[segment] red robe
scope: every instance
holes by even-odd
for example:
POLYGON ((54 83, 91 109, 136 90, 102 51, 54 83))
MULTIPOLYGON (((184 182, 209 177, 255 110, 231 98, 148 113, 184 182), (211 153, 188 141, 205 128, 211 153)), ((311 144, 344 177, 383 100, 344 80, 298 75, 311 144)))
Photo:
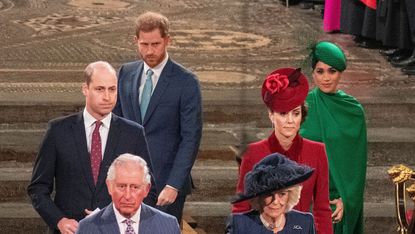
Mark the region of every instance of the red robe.
MULTIPOLYGON (((277 152, 286 156, 290 159, 299 163, 307 165, 315 169, 314 173, 307 181, 303 182, 303 186, 299 203, 293 208, 300 211, 309 212, 312 205, 312 212, 314 216, 317 232, 324 234, 332 234, 331 210, 329 204, 329 188, 328 163, 326 154, 324 144, 304 139, 298 135, 294 138, 293 143, 288 151, 283 150, 273 132, 269 138, 261 141, 250 144, 247 149, 242 158, 241 165, 239 169, 239 177, 237 187, 237 193, 243 193, 244 189, 244 178, 247 173, 252 170, 253 166, 267 155, 277 152)), ((248 200, 232 205, 232 213, 240 213, 250 211, 251 207, 248 200)))
POLYGON ((374 10, 376 10, 376 0, 361 0, 362 4, 363 3, 368 7, 374 10))

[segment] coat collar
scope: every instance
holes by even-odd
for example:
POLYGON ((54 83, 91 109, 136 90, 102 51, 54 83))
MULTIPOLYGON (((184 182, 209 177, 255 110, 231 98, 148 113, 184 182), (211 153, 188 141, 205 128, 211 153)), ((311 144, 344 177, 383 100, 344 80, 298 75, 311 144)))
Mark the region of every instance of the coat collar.
POLYGON ((102 233, 120 233, 120 231, 115 215, 113 207, 113 203, 110 203, 105 209, 101 217, 102 223, 100 224, 99 225, 101 232, 102 233))
POLYGON ((301 152, 302 148, 302 143, 303 139, 298 133, 293 140, 293 144, 291 146, 287 151, 283 149, 275 135, 275 131, 274 130, 270 136, 269 136, 268 140, 269 146, 271 153, 276 153, 274 152, 280 153, 288 157, 288 158, 297 162, 300 160, 299 156, 301 152))

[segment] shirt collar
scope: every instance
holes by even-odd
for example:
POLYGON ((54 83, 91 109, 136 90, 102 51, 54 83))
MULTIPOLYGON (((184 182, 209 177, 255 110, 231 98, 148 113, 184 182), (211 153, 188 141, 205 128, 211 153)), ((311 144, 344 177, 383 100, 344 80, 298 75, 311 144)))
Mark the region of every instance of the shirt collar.
MULTIPOLYGON (((113 208, 117 222, 118 224, 122 224, 122 226, 126 218, 122 215, 120 213, 116 208, 114 203, 112 203, 113 208)), ((141 210, 141 204, 140 206, 134 215, 130 218, 134 223, 138 223, 139 225, 141 210)))
POLYGON ((166 51, 166 55, 162 62, 153 68, 150 68, 144 61, 144 71, 143 69, 144 74, 147 74, 148 69, 151 69, 157 77, 160 77, 162 71, 167 62, 169 57, 167 52, 166 51))
POLYGON ((274 152, 280 153, 286 156, 290 159, 298 162, 299 158, 299 155, 302 149, 302 137, 298 134, 296 135, 290 148, 286 151, 283 149, 275 135, 275 134, 274 130, 268 140, 271 153, 276 153, 274 152))
MULTIPOLYGON (((84 108, 83 115, 85 126, 85 127, 89 127, 93 125, 97 120, 84 108)), ((111 112, 101 120, 103 126, 109 129, 112 116, 112 114, 111 112)))

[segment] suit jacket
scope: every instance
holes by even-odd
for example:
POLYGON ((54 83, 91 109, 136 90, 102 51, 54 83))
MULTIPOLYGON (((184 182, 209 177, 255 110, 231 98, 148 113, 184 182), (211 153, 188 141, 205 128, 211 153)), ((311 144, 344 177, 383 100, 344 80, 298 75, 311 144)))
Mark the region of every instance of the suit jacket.
POLYGON ((97 184, 94 185, 91 169, 90 156, 88 152, 83 116, 81 112, 69 116, 56 119, 49 122, 47 131, 42 142, 34 167, 31 181, 28 187, 28 193, 31 199, 33 206, 47 224, 56 230, 58 221, 64 217, 80 220, 85 217, 84 209, 93 210, 98 207, 102 208, 108 205, 111 201, 105 182, 109 166, 115 158, 124 153, 130 153, 141 156, 148 164, 151 171, 152 166, 143 127, 131 121, 118 117, 113 113, 103 159, 101 163, 97 184), (55 185, 55 193, 53 201, 51 195, 55 185))
MULTIPOLYGON (((230 218, 230 222, 228 222, 225 233, 228 234, 253 234, 251 233, 260 234, 272 234, 273 232, 269 230, 265 227, 260 219, 258 211, 253 211, 248 213, 242 214, 233 214, 230 218)), ((286 213, 286 222, 284 227, 282 231, 278 232, 280 234, 315 234, 314 222, 312 214, 307 212, 301 212, 294 210, 292 210, 286 213)))
POLYGON ((137 61, 125 64, 120 68, 118 76, 118 100, 113 112, 128 119, 132 120, 144 126, 154 169, 155 177, 159 193, 167 183, 186 195, 191 192, 191 183, 190 172, 196 158, 200 142, 202 129, 201 107, 201 93, 199 83, 195 75, 180 65, 169 59, 164 68, 161 74, 151 97, 150 102, 143 121, 141 118, 139 99, 139 88, 143 67, 143 61, 137 61))
MULTIPOLYGON (((141 209, 139 227, 139 234, 180 234, 180 229, 176 218, 175 217, 155 209, 142 203, 141 205, 141 209)), ((102 210, 95 214, 87 217, 80 222, 78 227, 77 234, 99 234, 103 233, 108 234, 119 234, 120 230, 115 216, 114 209, 112 203, 106 207, 102 210)))

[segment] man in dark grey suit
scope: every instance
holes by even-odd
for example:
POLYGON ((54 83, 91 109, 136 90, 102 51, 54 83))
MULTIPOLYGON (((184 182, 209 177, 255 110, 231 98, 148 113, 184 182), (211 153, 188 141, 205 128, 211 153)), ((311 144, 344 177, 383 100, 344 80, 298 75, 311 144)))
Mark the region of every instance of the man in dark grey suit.
MULTIPOLYGON (((78 225, 78 221, 85 217, 93 209, 106 207, 111 201, 105 182, 108 167, 117 156, 123 153, 130 153, 141 155, 152 170, 148 148, 143 127, 136 123, 117 116, 111 112, 116 103, 117 93, 117 79, 115 70, 106 62, 99 61, 88 65, 85 71, 85 82, 82 86, 82 91, 86 99, 85 107, 82 112, 50 121, 34 166, 31 182, 28 187, 28 193, 32 201, 33 206, 50 228, 56 233, 75 233, 78 225), (55 187, 55 193, 54 200, 50 197, 55 187)), ((153 199, 156 199, 155 191, 153 191, 153 199)))
POLYGON ((106 183, 113 202, 102 210, 97 213, 87 217, 79 223, 78 234, 95 234, 104 233, 108 234, 119 233, 166 234, 180 234, 180 230, 176 218, 144 204, 142 202, 149 192, 151 184, 149 172, 146 162, 141 158, 131 154, 122 154, 111 165, 108 171, 106 183))
POLYGON ((186 195, 191 192, 191 180, 190 173, 196 158, 200 142, 202 129, 201 105, 201 93, 199 83, 195 75, 169 58, 167 48, 170 42, 169 29, 169 21, 165 16, 152 12, 148 12, 139 16, 136 22, 136 34, 135 38, 137 47, 141 60, 124 64, 119 70, 118 79, 118 100, 113 112, 141 124, 144 126, 154 169, 158 195, 157 208, 175 216, 180 223, 186 195))

